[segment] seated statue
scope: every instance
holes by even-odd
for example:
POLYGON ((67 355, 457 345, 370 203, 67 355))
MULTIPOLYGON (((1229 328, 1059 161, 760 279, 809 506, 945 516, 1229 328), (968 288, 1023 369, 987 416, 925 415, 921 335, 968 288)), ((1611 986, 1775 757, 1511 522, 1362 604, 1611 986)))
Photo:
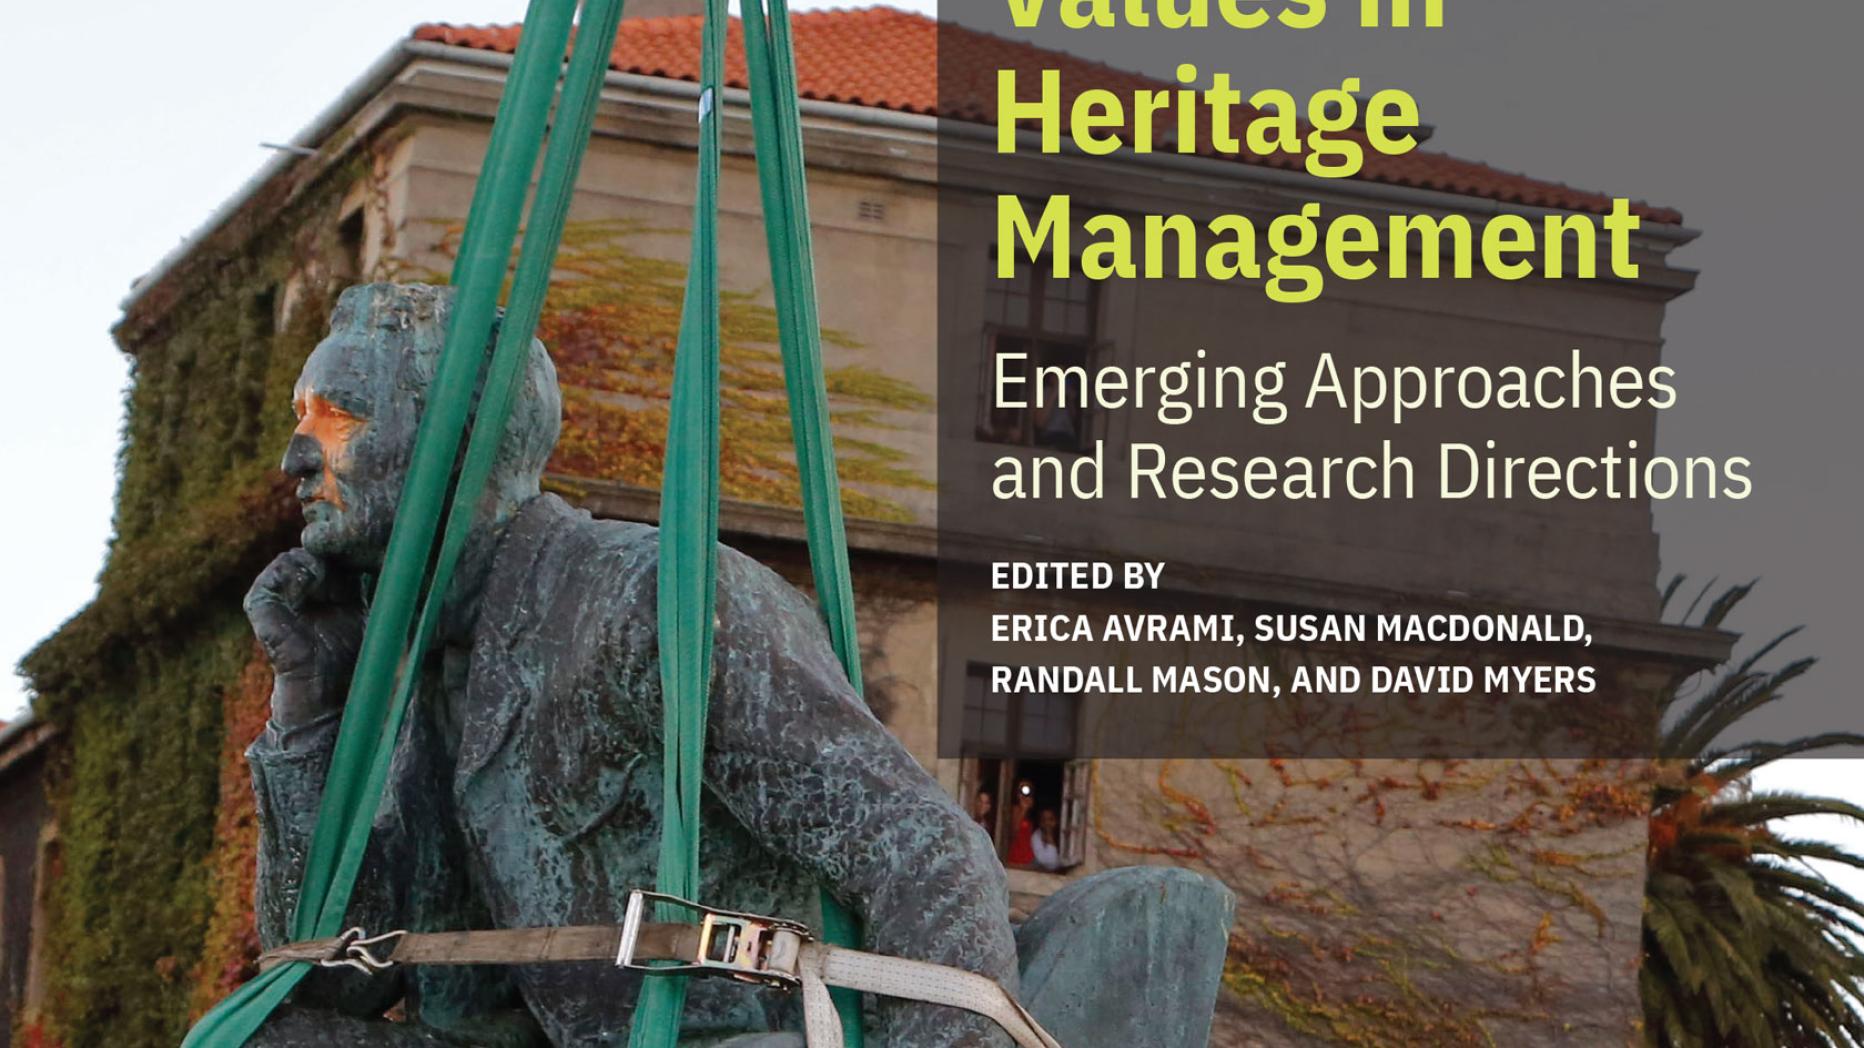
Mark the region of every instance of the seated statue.
MULTIPOLYGON (((662 813, 661 697, 656 630, 656 528, 591 517, 539 489, 560 426, 560 394, 548 354, 536 343, 405 727, 346 923, 374 932, 621 924, 629 890, 653 886, 662 813)), ((819 925, 819 885, 863 921, 865 950, 964 968, 1000 980, 1067 1048, 1190 1048, 1206 1043, 1226 943, 1232 898, 1221 886, 1180 869, 1115 870, 1069 885, 1017 931, 1009 920, 1006 876, 985 834, 873 715, 847 682, 813 606, 780 577, 739 553, 719 551, 717 628, 704 774, 701 902, 819 925)), ((249 751, 261 827, 257 908, 261 942, 272 949, 285 938, 366 614, 367 578, 380 570, 422 406, 443 340, 451 292, 441 288, 377 284, 346 290, 294 390, 298 424, 282 461, 304 507, 303 546, 280 555, 253 584, 246 610, 276 674, 268 725, 249 751)), ((623 1045, 642 976, 593 963, 465 967, 397 966, 375 975, 317 968, 251 1042, 268 1045, 623 1045)), ((681 1033, 683 1044, 799 1045, 800 1003, 783 990, 720 979, 691 979, 681 1033)), ((869 997, 869 1043, 879 1048, 1007 1047, 1007 1035, 971 1012, 869 997)))

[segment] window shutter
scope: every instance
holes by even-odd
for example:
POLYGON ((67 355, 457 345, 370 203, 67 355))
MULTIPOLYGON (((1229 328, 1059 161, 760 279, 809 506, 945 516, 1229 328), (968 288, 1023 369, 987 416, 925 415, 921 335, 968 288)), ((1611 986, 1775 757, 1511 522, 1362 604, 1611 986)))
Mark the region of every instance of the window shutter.
POLYGON ((1073 760, 1066 765, 1060 823, 1060 847, 1062 866, 1072 867, 1085 863, 1088 826, 1087 809, 1091 793, 1092 762, 1088 760, 1073 760))

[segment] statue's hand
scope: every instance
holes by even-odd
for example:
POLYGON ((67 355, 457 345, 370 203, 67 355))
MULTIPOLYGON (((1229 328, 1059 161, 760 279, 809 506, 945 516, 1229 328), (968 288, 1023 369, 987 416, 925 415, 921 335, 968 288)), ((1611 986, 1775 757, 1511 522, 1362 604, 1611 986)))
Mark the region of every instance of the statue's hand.
POLYGON ((279 555, 258 577, 244 600, 244 608, 259 642, 272 665, 275 681, 272 700, 272 721, 280 728, 288 730, 306 725, 342 707, 361 641, 364 621, 362 601, 354 579, 331 571, 321 559, 299 547, 279 555))

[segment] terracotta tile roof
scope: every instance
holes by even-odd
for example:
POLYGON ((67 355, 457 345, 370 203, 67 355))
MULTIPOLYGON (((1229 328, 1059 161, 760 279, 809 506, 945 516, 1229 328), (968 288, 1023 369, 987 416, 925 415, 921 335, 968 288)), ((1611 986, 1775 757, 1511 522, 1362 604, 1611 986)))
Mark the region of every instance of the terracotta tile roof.
MULTIPOLYGON (((1065 96, 1085 87, 1101 87, 1125 96, 1136 90, 1177 86, 1080 58, 886 7, 805 11, 792 16, 800 92, 806 98, 993 124, 996 70, 1058 68, 1065 96)), ((1361 179, 1530 206, 1598 213, 1609 210, 1611 197, 1421 149, 1398 158, 1369 154, 1361 179)), ((699 77, 701 16, 675 16, 624 21, 611 64, 617 71, 691 81, 699 77)), ((412 31, 415 40, 507 53, 515 51, 520 27, 424 24, 412 31)), ((747 87, 740 26, 732 20, 725 73, 730 86, 747 87)), ((1676 210, 1637 203, 1633 209, 1649 221, 1677 225, 1683 218, 1676 210)), ((1243 162, 1299 171, 1301 157, 1279 154, 1267 157, 1237 156, 1243 162)))

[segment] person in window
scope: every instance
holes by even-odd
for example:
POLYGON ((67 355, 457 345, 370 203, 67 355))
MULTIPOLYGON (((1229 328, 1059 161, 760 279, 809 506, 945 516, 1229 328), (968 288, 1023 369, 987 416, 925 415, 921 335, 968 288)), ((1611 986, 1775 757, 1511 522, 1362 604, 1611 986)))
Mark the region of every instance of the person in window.
POLYGON ((994 836, 993 826, 994 820, 994 800, 992 794, 984 790, 978 790, 975 796, 971 812, 973 820, 994 836))
POLYGON ((1045 808, 1039 814, 1036 828, 1031 837, 1031 847, 1034 865, 1039 869, 1052 872, 1059 870, 1062 866, 1059 844, 1058 817, 1054 810, 1045 808))
POLYGON ((1053 407, 1046 411, 1046 417, 1041 420, 1035 435, 1035 443, 1039 446, 1068 450, 1081 450, 1084 445, 1080 428, 1080 408, 1053 407))
POLYGON ((1033 786, 1026 780, 1018 782, 1012 815, 1012 838, 1006 861, 1007 865, 1025 867, 1035 865, 1035 855, 1032 842, 1034 827, 1031 816, 1034 805, 1033 786))

